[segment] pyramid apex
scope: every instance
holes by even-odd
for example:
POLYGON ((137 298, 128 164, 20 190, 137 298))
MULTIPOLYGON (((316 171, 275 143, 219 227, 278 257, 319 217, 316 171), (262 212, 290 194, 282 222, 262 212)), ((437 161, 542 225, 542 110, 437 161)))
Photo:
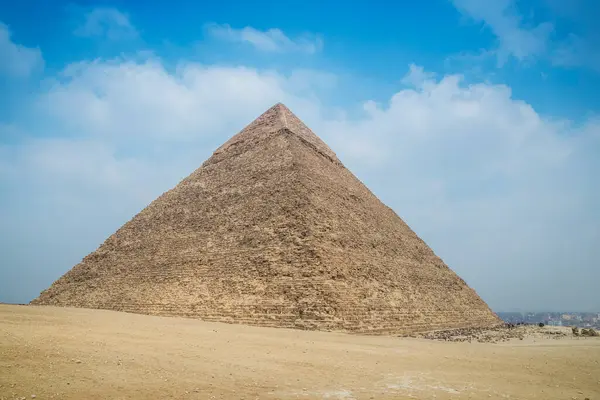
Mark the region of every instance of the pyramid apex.
POLYGON ((264 114, 269 114, 270 112, 274 112, 278 118, 282 128, 289 128, 287 121, 286 115, 293 115, 293 114, 287 106, 281 102, 277 102, 277 103, 267 110, 264 114))
POLYGON ((236 147, 242 143, 259 142, 261 138, 265 138, 284 130, 288 131, 308 144, 315 150, 337 164, 341 164, 335 153, 282 102, 277 102, 243 129, 243 130, 231 138, 216 150, 214 154, 220 154, 226 151, 233 146, 236 147))
POLYGON ((285 112, 292 113, 289 108, 284 103, 280 102, 277 102, 275 106, 279 112, 285 112))

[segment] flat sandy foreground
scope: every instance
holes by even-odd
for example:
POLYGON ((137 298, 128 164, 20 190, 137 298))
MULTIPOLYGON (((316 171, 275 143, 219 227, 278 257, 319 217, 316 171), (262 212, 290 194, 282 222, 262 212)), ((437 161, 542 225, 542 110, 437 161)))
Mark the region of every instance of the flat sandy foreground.
POLYGON ((456 343, 397 337, 380 337, 253 327, 203 322, 196 320, 147 316, 107 311, 24 306, 0 305, 0 398, 73 399, 365 399, 463 399, 600 399, 600 338, 526 339, 495 344, 462 342, 456 343))

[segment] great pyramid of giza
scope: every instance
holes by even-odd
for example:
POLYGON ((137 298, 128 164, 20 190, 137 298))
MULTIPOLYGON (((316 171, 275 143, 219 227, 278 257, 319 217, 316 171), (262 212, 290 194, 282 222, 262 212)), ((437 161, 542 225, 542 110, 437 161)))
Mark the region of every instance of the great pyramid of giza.
POLYGON ((192 317, 206 320, 266 326, 383 334, 403 334, 420 331, 497 325, 500 321, 481 298, 438 257, 393 211, 377 199, 340 161, 332 150, 282 104, 277 104, 224 144, 200 167, 171 190, 160 196, 40 295, 32 304, 108 309, 147 314, 192 317))

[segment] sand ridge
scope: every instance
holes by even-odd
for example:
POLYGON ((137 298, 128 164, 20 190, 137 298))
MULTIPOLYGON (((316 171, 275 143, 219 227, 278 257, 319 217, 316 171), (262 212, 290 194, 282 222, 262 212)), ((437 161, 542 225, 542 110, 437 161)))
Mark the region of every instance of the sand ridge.
POLYGON ((111 311, 48 307, 0 305, 0 399, 31 398, 32 393, 38 399, 160 399, 171 398, 194 399, 520 399, 600 399, 600 340, 593 338, 538 339, 497 343, 456 343, 390 336, 369 336, 204 322, 192 319, 148 316, 111 311))

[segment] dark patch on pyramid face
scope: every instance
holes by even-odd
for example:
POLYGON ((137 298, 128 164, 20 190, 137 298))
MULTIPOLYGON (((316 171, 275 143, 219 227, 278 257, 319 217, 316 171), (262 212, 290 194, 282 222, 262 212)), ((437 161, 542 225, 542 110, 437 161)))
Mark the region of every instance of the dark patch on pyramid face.
POLYGON ((220 147, 203 165, 171 190, 159 197, 31 303, 40 304, 107 309, 149 314, 192 317, 207 320, 267 326, 383 334, 497 325, 501 321, 471 288, 451 270, 393 211, 378 200, 339 160, 332 150, 282 104, 277 104, 220 147))

